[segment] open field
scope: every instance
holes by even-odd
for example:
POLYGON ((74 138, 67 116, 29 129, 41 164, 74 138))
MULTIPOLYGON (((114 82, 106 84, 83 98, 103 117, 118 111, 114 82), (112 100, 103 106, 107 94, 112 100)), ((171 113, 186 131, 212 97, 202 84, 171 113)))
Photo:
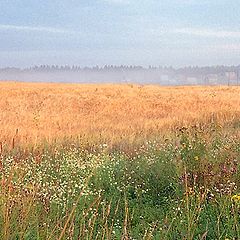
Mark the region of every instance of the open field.
POLYGON ((169 87, 126 85, 94 85, 48 84, 1 82, 0 87, 0 138, 0 231, 0 239, 77 240, 128 240, 132 239, 157 240, 177 240, 240 239, 240 87, 169 87), (35 147, 24 147, 31 143, 37 144, 35 147), (80 144, 86 140, 90 145, 80 144))
POLYGON ((91 85, 28 83, 0 82, 0 107, 1 111, 0 118, 0 141, 10 143, 14 137, 17 144, 33 142, 36 143, 44 138, 48 140, 65 137, 78 136, 82 138, 105 142, 112 144, 124 142, 131 143, 135 142, 139 139, 145 139, 162 133, 168 129, 198 123, 204 123, 217 120, 219 122, 232 121, 239 116, 240 110, 240 87, 171 87, 128 85, 91 85), (16 137, 16 129, 18 132, 16 137))

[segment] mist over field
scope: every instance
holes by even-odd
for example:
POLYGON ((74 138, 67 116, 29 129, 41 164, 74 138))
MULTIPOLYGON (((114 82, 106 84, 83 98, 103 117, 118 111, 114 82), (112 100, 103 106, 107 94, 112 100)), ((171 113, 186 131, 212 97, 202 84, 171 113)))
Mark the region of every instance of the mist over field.
POLYGON ((83 68, 75 66, 54 66, 43 65, 25 69, 11 68, 6 68, 0 69, 0 80, 6 80, 30 82, 48 82, 71 83, 128 83, 145 84, 174 85, 239 85, 240 66, 226 66, 204 67, 188 67, 176 69, 171 67, 156 67, 150 66, 146 68, 139 66, 105 66, 101 68, 97 66, 95 67, 85 67, 83 68))
POLYGON ((59 72, 36 72, 2 73, 0 74, 0 78, 6 80, 10 80, 32 82, 49 82, 72 83, 127 83, 150 84, 176 85, 180 83, 172 79, 165 79, 167 77, 157 72, 149 72, 139 71, 123 72, 115 71, 101 72, 91 71, 71 72, 61 71, 59 72))

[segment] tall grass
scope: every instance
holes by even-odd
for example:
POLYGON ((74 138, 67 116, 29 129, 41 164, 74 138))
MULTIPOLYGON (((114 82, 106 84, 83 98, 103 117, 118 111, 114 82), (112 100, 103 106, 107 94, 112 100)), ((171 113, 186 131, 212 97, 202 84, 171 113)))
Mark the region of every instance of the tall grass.
POLYGON ((240 117, 240 87, 221 87, 217 86, 213 87, 167 87, 155 86, 100 84, 62 84, 28 83, 0 82, 0 107, 1 111, 0 118, 0 141, 5 145, 12 145, 16 146, 31 143, 37 146, 44 138, 48 141, 57 139, 78 137, 82 142, 94 144, 106 143, 116 148, 124 145, 127 147, 139 143, 143 144, 143 140, 151 138, 167 132, 171 129, 177 127, 190 125, 201 122, 205 123, 212 120, 223 123, 240 117))
POLYGON ((46 145, 42 148, 33 150, 15 149, 11 150, 3 148, 1 152, 0 193, 0 239, 7 239, 176 239, 240 239, 239 226, 240 221, 239 169, 240 153, 239 126, 235 124, 222 126, 216 124, 195 126, 188 128, 180 128, 166 138, 160 138, 153 141, 147 141, 140 147, 127 151, 110 148, 105 144, 87 149, 79 144, 61 145, 46 145))

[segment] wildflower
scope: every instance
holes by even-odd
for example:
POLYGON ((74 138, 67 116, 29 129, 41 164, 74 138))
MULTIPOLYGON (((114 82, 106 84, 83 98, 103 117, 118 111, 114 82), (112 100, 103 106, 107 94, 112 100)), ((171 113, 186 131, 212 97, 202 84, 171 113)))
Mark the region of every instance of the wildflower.
POLYGON ((236 194, 232 196, 231 199, 232 201, 236 202, 240 202, 240 194, 236 194))
POLYGON ((185 195, 194 195, 195 193, 193 188, 189 187, 190 188, 186 189, 185 195))

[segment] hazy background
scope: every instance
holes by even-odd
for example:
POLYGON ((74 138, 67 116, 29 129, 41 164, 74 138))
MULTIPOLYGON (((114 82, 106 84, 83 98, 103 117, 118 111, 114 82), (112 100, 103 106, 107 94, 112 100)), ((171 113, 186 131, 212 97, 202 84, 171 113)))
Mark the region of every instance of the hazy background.
POLYGON ((107 65, 103 67, 96 66, 92 68, 76 66, 41 65, 23 69, 15 68, 4 68, 0 69, 0 79, 5 80, 30 81, 33 82, 59 82, 82 83, 128 83, 149 84, 172 85, 240 85, 240 66, 226 66, 204 67, 186 67, 182 68, 164 67, 159 66, 159 67, 150 66, 147 68, 140 66, 121 66, 107 65))
MULTIPOLYGON (((0 0, 0 68, 15 67, 25 68, 36 65, 57 65, 61 66, 70 65, 87 66, 92 67, 96 65, 103 67, 107 65, 140 65, 146 68, 150 66, 171 66, 175 68, 186 66, 227 65, 233 65, 238 66, 240 62, 240 6, 238 1, 233 0, 110 0, 31 0, 0 0)), ((43 80, 54 81, 108 81, 112 76, 112 81, 139 81, 158 82, 162 79, 175 83, 176 79, 167 80, 173 73, 167 73, 147 71, 113 72, 111 68, 109 72, 83 72, 69 72, 42 71, 37 73, 17 71, 0 71, 0 79, 11 79, 33 81, 43 80)), ((194 77, 190 74, 185 77, 186 79, 194 77)), ((226 74, 224 70, 221 74, 226 74)))

